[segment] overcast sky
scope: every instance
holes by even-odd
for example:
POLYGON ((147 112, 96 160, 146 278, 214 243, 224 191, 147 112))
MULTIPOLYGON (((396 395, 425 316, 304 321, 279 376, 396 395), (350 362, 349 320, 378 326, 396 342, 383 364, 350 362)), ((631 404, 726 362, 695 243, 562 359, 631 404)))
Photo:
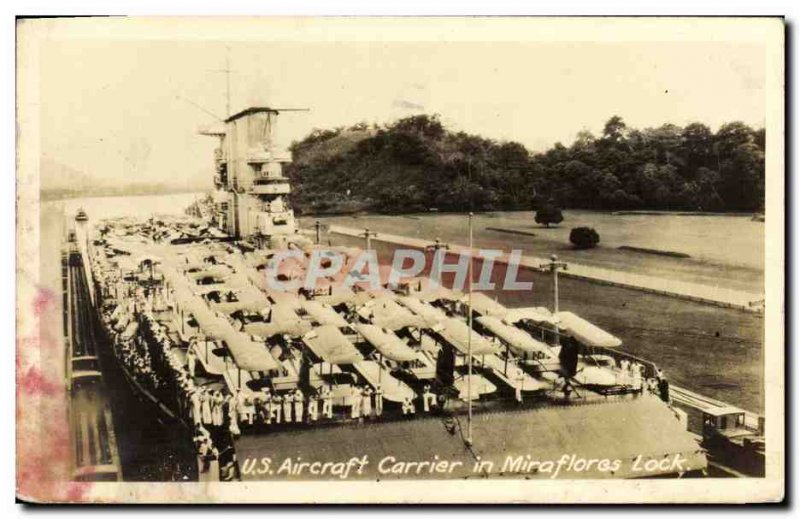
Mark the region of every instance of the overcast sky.
POLYGON ((53 160, 89 174, 146 180, 182 180, 210 173, 214 140, 196 134, 197 127, 215 120, 192 102, 219 116, 225 116, 225 74, 214 71, 224 68, 228 50, 230 55, 232 112, 250 105, 310 108, 309 113, 286 113, 280 118, 279 139, 285 145, 313 130, 364 121, 382 123, 416 113, 438 113, 449 128, 480 134, 494 139, 518 141, 536 152, 560 141, 568 145, 583 128, 598 134, 609 116, 619 114, 630 126, 643 127, 701 121, 715 130, 724 122, 739 120, 761 128, 765 123, 765 48, 755 44, 724 42, 553 42, 355 42, 343 43, 169 40, 137 39, 69 39, 43 43, 40 56, 41 151, 53 160))

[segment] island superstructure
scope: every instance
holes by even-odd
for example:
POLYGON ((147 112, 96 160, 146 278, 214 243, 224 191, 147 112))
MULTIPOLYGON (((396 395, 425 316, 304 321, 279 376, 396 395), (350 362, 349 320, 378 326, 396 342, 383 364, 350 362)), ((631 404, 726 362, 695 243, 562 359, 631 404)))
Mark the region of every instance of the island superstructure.
POLYGON ((273 132, 279 111, 268 107, 252 107, 226 118, 224 126, 204 129, 200 133, 219 138, 219 146, 214 150, 215 165, 214 184, 216 188, 212 221, 222 230, 235 239, 247 239, 264 248, 281 248, 286 246, 285 239, 296 232, 294 213, 288 203, 288 198, 291 188, 289 181, 282 173, 283 164, 292 161, 288 151, 276 147, 273 132))

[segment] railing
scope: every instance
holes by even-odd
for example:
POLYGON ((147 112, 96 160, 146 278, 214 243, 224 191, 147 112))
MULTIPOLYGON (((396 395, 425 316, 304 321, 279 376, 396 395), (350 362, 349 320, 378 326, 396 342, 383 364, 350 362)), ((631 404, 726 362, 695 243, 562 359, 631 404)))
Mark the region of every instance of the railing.
MULTIPOLYGON (((584 355, 605 355, 614 359, 618 367, 623 359, 632 363, 636 362, 644 366, 644 372, 643 374, 645 378, 655 378, 658 370, 656 364, 652 362, 619 350, 615 348, 611 348, 598 346, 590 346, 577 341, 580 347, 580 353, 584 355)), ((575 340, 565 334, 558 333, 553 329, 527 321, 524 325, 524 329, 533 336, 549 345, 552 344, 560 344, 562 337, 571 340, 575 340)))
POLYGON ((623 359, 632 363, 636 362, 644 366, 644 372, 643 374, 646 379, 651 378, 655 378, 658 370, 656 364, 636 356, 611 348, 596 346, 589 346, 581 344, 583 355, 605 355, 613 358, 618 366, 623 359))
POLYGON ((287 194, 291 193, 291 188, 285 178, 283 183, 273 183, 267 184, 261 183, 252 185, 249 191, 254 194, 268 194, 272 195, 287 194))
POLYGON ((270 174, 266 174, 263 172, 254 176, 254 184, 256 185, 273 183, 280 182, 287 183, 291 180, 289 178, 280 174, 274 175, 270 174))

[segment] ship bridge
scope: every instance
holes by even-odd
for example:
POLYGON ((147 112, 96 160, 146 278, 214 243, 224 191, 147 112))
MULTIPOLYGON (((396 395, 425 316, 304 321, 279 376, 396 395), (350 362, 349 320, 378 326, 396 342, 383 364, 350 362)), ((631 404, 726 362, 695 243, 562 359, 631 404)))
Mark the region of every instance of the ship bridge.
POLYGON ((217 125, 201 129, 200 134, 219 138, 219 146, 214 153, 214 183, 216 187, 214 221, 220 229, 236 239, 248 240, 259 246, 272 246, 274 237, 290 237, 298 233, 293 212, 288 203, 288 196, 291 192, 290 180, 282 174, 282 165, 291 161, 290 153, 276 145, 275 133, 278 113, 302 109, 279 109, 255 105, 232 115, 217 125))

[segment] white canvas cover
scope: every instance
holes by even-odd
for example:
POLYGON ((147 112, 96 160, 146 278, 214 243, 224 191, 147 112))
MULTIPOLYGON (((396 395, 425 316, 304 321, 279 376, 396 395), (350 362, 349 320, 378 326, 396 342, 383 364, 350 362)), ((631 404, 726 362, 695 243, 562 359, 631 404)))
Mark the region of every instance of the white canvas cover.
POLYGON ((326 325, 314 329, 303 337, 303 340, 312 352, 324 361, 333 364, 353 364, 364 359, 354 346, 341 332, 337 327, 330 325, 326 325))
POLYGON ((528 352, 541 352, 549 356, 553 354, 549 346, 535 339, 523 330, 506 324, 496 317, 490 316, 480 316, 476 320, 492 333, 506 343, 512 348, 519 351, 528 352))
POLYGON ((370 324, 359 323, 354 326, 360 334, 386 358, 400 362, 415 360, 417 357, 417 353, 403 342, 399 337, 389 330, 382 329, 378 326, 370 324))
POLYGON ((559 327, 562 332, 589 346, 610 347, 617 347, 621 345, 622 341, 616 337, 582 318, 568 311, 558 312, 559 327))
POLYGON ((473 356, 477 355, 492 354, 497 352, 498 348, 493 344, 476 332, 468 327, 468 325, 456 318, 449 318, 443 323, 439 333, 443 337, 453 346, 463 354, 467 355, 470 351, 473 356), (471 336, 471 345, 470 342, 470 334, 471 336))

